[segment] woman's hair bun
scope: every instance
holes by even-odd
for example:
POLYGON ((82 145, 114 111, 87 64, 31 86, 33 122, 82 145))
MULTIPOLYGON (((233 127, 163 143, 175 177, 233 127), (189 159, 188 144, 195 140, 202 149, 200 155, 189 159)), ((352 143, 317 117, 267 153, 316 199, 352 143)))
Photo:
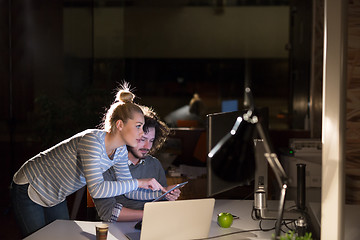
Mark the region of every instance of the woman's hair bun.
POLYGON ((120 86, 118 89, 118 93, 117 91, 115 102, 117 101, 125 103, 132 103, 135 97, 135 96, 130 90, 130 85, 129 83, 124 81, 120 86))
POLYGON ((117 93, 116 100, 118 101, 126 103, 130 102, 130 103, 134 101, 135 95, 128 90, 121 90, 117 93))

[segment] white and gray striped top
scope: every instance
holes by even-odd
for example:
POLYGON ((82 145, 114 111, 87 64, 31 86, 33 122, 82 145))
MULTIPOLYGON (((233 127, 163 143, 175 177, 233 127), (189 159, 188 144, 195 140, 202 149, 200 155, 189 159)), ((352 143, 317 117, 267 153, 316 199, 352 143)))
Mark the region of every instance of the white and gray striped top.
POLYGON ((161 194, 159 191, 155 191, 138 188, 138 181, 132 178, 128 165, 128 152, 125 145, 116 149, 112 160, 107 156, 105 146, 105 138, 106 132, 102 130, 90 129, 77 134, 70 138, 65 140, 28 160, 20 169, 17 174, 25 175, 31 187, 36 191, 47 206, 53 206, 65 200, 66 197, 81 188, 87 184, 90 195, 94 198, 105 198, 125 194, 128 198, 142 200, 150 200, 155 198, 161 194), (111 167, 114 165, 117 181, 104 181, 102 173, 111 167))

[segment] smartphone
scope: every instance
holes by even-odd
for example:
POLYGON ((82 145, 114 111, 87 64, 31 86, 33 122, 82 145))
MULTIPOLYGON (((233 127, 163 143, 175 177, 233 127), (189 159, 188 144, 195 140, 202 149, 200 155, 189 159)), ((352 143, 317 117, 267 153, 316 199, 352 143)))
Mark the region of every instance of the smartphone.
POLYGON ((152 202, 155 202, 161 200, 169 193, 174 190, 182 187, 188 183, 188 181, 182 183, 180 183, 176 185, 172 188, 166 192, 164 193, 160 196, 153 200, 152 202))

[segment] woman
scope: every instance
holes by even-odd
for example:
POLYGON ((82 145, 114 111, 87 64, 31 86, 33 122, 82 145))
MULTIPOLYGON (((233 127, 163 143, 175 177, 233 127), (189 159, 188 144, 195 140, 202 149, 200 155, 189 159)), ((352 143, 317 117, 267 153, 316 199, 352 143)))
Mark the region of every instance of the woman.
POLYGON ((12 185, 11 192, 14 211, 24 237, 57 219, 69 219, 66 197, 86 185, 92 198, 103 198, 126 194, 130 198, 142 200, 149 200, 158 195, 158 190, 166 191, 155 179, 133 179, 128 168, 128 154, 126 145, 136 147, 143 133, 144 115, 140 107, 133 102, 134 96, 129 90, 125 83, 123 87, 117 94, 116 101, 112 104, 104 118, 103 130, 92 129, 81 132, 28 160, 14 175, 12 185), (104 181, 102 173, 112 166, 114 167, 117 181, 104 181))

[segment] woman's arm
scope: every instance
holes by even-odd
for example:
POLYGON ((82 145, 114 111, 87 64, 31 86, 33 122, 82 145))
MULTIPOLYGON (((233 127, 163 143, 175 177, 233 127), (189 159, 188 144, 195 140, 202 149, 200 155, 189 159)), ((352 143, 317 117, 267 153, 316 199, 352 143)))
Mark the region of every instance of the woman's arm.
POLYGON ((104 168, 108 168, 109 162, 106 155, 102 150, 103 148, 101 143, 95 134, 86 134, 81 140, 78 145, 78 152, 80 156, 80 161, 90 195, 94 198, 103 198, 117 196, 134 190, 138 188, 138 181, 131 176, 127 163, 127 153, 126 146, 124 146, 120 149, 118 162, 121 179, 117 179, 120 181, 104 181, 102 173, 104 168))
POLYGON ((94 134, 88 134, 83 137, 79 143, 78 150, 81 157, 81 162, 89 191, 92 198, 104 198, 116 196, 135 191, 129 198, 140 200, 150 200, 155 198, 159 195, 158 190, 165 191, 165 189, 154 179, 140 179, 142 180, 133 179, 128 166, 128 154, 126 146, 122 146, 115 154, 114 160, 115 164, 113 165, 115 172, 117 181, 104 181, 102 173, 104 168, 108 167, 109 161, 103 152, 102 144, 94 134), (151 190, 144 190, 149 189, 151 190))
POLYGON ((156 179, 152 178, 153 179, 138 179, 138 184, 139 188, 137 190, 124 194, 127 198, 137 200, 152 200, 160 196, 161 196, 162 192, 164 192, 167 190, 159 184, 156 179))

